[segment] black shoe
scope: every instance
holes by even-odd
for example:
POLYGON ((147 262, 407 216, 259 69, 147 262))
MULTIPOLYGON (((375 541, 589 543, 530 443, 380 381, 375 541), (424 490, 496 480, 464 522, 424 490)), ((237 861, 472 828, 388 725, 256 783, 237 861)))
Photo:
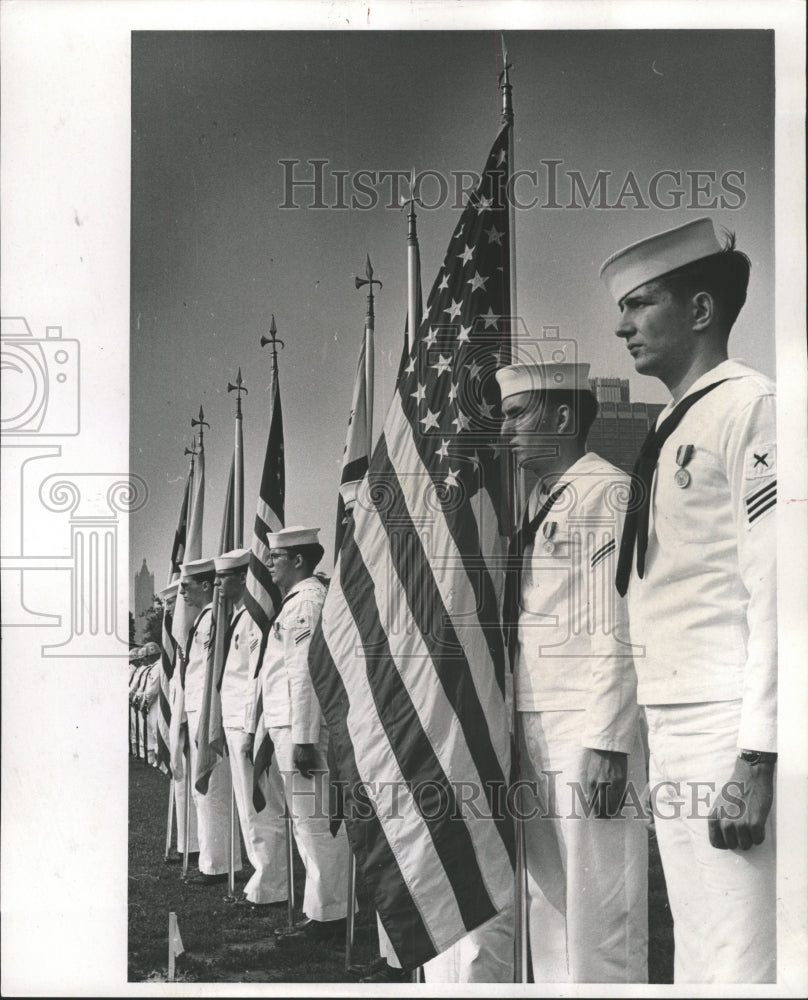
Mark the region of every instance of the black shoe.
MULTIPOLYGON (((184 862, 184 854, 174 852, 164 859, 164 863, 172 865, 181 864, 184 862)), ((189 865, 194 865, 198 864, 199 856, 199 851, 189 853, 189 865)))
POLYGON ((305 919, 290 927, 275 928, 274 933, 279 940, 294 939, 301 939, 315 941, 325 941, 334 940, 341 936, 344 937, 346 933, 346 918, 329 921, 318 921, 310 919, 305 919))
POLYGON ((389 982, 394 983, 411 982, 411 974, 402 969, 390 966, 385 960, 381 960, 383 963, 382 967, 361 978, 359 982, 366 983, 389 982))
POLYGON ((369 976, 384 969, 387 965, 386 959, 380 957, 364 965, 353 965, 349 971, 356 975, 359 981, 363 981, 365 977, 369 976))
MULTIPOLYGON (((174 851, 167 858, 163 858, 163 862, 168 865, 181 865, 185 859, 185 855, 174 851)), ((195 851, 188 856, 188 865, 199 865, 199 851, 195 851)))
POLYGON ((237 905, 240 911, 248 914, 252 916, 264 917, 273 912, 277 912, 282 908, 287 908, 287 900, 262 903, 251 902, 245 898, 238 900, 237 905))
POLYGON ((226 883, 228 880, 228 873, 216 874, 211 874, 199 873, 193 876, 189 876, 187 880, 187 884, 194 885, 212 885, 226 883))

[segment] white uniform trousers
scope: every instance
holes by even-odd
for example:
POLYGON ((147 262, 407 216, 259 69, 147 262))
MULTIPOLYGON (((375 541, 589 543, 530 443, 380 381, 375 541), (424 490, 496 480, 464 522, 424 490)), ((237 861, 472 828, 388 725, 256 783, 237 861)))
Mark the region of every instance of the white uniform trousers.
MULTIPOLYGON (((180 780, 172 779, 174 787, 176 820, 177 826, 177 837, 176 844, 178 853, 185 854, 185 834, 186 808, 185 775, 180 780)), ((196 807, 192 797, 190 811, 190 834, 189 853, 199 852, 199 845, 197 827, 196 807)))
POLYGON ((159 708, 158 699, 156 699, 149 708, 147 715, 148 743, 148 763, 153 766, 157 766, 157 743, 158 721, 159 708))
MULTIPOLYGON (((295 841, 306 871, 303 911, 311 920, 324 921, 345 918, 347 913, 348 873, 348 843, 344 823, 340 825, 337 835, 333 838, 329 828, 328 805, 328 774, 319 775, 317 780, 305 778, 294 768, 291 727, 270 727, 270 736, 273 742, 278 766, 283 779, 285 795, 291 816, 295 841)), ((327 729, 322 726, 317 744, 319 755, 325 761, 328 742, 327 729)))
POLYGON ((721 850, 710 846, 707 820, 712 800, 731 775, 738 752, 737 744, 741 702, 737 701, 646 707, 649 733, 651 802, 674 926, 674 982, 679 983, 772 983, 776 981, 775 826, 773 808, 766 825, 764 843, 747 850, 721 850))
POLYGON ((281 902, 287 900, 287 863, 286 858, 283 784, 274 757, 268 773, 264 777, 263 786, 266 802, 263 810, 256 812, 253 802, 253 761, 244 753, 249 737, 243 729, 226 728, 225 733, 230 756, 231 774, 242 834, 248 857, 255 871, 245 886, 244 891, 248 901, 259 904, 281 902))
POLYGON ((512 901, 509 906, 494 917, 462 938, 449 948, 424 965, 424 978, 426 983, 513 983, 514 963, 514 909, 512 901))
MULTIPOLYGON (((583 711, 519 712, 520 746, 520 779, 538 784, 538 796, 525 787, 518 807, 524 815, 535 809, 537 814, 524 820, 528 878, 530 940, 534 982, 647 983, 648 918, 647 914, 648 825, 643 811, 626 807, 623 819, 586 818, 574 788, 581 778, 583 711)), ((628 758, 628 778, 636 791, 638 801, 646 789, 645 760, 638 731, 635 751, 628 758)))
POLYGON ((386 932, 380 918, 377 913, 376 918, 380 957, 384 958, 388 965, 394 968, 401 969, 401 964, 386 932))
MULTIPOLYGON (((187 712, 191 757, 192 793, 197 812, 199 849, 199 870, 204 874, 223 874, 229 871, 230 802, 232 791, 232 786, 229 761, 223 757, 218 760, 211 773, 207 792, 203 794, 196 790, 193 779, 196 769, 197 749, 195 743, 199 718, 199 712, 187 712)), ((234 857, 234 871, 240 871, 242 866, 240 838, 236 838, 234 857)))

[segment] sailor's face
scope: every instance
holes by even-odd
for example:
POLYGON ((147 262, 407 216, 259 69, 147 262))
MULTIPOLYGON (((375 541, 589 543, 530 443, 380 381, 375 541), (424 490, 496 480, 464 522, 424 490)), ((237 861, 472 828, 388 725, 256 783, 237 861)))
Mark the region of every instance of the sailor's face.
POLYGON ((180 582, 180 592, 182 597, 186 604, 195 607, 202 607, 209 602, 209 584, 206 583, 192 577, 187 577, 180 582))
POLYGON ((616 335, 625 340, 626 346, 634 361, 636 371, 641 374, 655 376, 665 380, 666 375, 686 368, 692 356, 695 344, 691 321, 690 303, 676 298, 661 282, 651 281, 630 292, 620 303, 621 318, 615 331, 616 335))
POLYGON ((230 601, 236 601, 241 598, 245 581, 243 572, 226 571, 217 573, 216 581, 222 595, 226 599, 230 601))
POLYGON ((555 455, 557 451, 546 400, 537 392, 526 391, 506 397, 502 403, 503 422, 501 433, 517 464, 523 466, 528 465, 532 467, 545 456, 555 455))
POLYGON ((293 581, 293 570, 294 568, 291 556, 286 550, 278 549, 269 551, 269 571, 273 581, 281 590, 287 590, 289 586, 293 581))

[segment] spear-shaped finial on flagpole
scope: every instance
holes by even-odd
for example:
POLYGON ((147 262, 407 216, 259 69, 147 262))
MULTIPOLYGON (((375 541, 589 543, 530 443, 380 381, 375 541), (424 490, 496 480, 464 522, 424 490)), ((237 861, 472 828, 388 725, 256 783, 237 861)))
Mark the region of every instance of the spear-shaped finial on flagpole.
POLYGON ((274 314, 272 314, 269 335, 269 337, 262 335, 260 339, 260 344, 262 347, 271 344, 272 348, 272 357, 273 371, 277 368, 277 343, 284 349, 285 345, 281 339, 277 337, 277 329, 274 314))
POLYGON ((508 60, 508 53, 505 43, 504 34, 502 34, 503 69, 499 76, 499 85, 502 92, 502 108, 501 115, 503 125, 512 125, 514 120, 512 104, 512 88, 509 77, 509 71, 512 67, 508 60))
POLYGON ((197 419, 192 418, 191 423, 192 427, 199 427, 199 445, 200 451, 203 447, 204 426, 210 429, 210 424, 205 421, 202 405, 200 405, 199 415, 197 419))
POLYGON ((368 253, 366 261, 366 279, 355 277, 355 287, 358 289, 366 285, 368 286, 365 328, 365 371, 367 426, 367 440, 368 458, 372 454, 374 395, 374 299, 373 284, 378 285, 380 289, 383 282, 373 277, 374 273, 368 253))
POLYGON ((413 165, 411 172, 409 184, 409 197, 401 197, 401 208, 409 204, 408 219, 408 305, 407 346, 410 352, 414 343, 420 318, 418 304, 418 297, 420 278, 420 269, 418 265, 418 248, 415 205, 424 205, 417 192, 415 169, 413 165))
POLYGON ((409 193, 407 197, 401 196, 400 201, 401 209, 409 204, 408 219, 408 243, 413 244, 417 244, 416 220, 415 205, 423 206, 423 203, 418 194, 416 182, 415 167, 411 167, 411 173, 409 181, 409 193))
POLYGON ((190 463, 191 467, 191 471, 193 471, 194 463, 195 458, 198 453, 196 444, 196 436, 194 435, 192 439, 192 446, 189 448, 186 446, 184 450, 184 455, 191 455, 190 463))
POLYGON ((373 277, 374 273, 368 253, 366 261, 366 279, 355 277, 355 287, 358 289, 366 285, 368 286, 366 321, 370 321, 371 328, 373 328, 374 314, 374 298, 373 285, 375 284, 382 288, 382 282, 373 277))
POLYGON ((235 383, 228 382, 227 388, 227 392, 236 391, 237 395, 236 417, 237 421, 242 419, 241 393, 248 394, 248 390, 243 383, 241 370, 239 367, 235 383))

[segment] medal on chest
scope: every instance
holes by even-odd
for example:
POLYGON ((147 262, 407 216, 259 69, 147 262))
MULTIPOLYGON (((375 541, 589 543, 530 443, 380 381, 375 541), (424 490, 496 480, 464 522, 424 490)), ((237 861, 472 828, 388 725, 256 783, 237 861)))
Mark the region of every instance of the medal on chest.
POLYGON ((553 521, 545 521, 542 525, 542 533, 545 540, 543 544, 543 550, 548 554, 552 554, 555 550, 555 542, 552 540, 557 530, 557 522, 553 521))
POLYGON ((677 450, 675 460, 678 467, 674 477, 675 484, 682 489, 687 488, 691 482, 691 475, 686 467, 691 460, 695 450, 694 445, 688 444, 686 445, 680 445, 677 450))

